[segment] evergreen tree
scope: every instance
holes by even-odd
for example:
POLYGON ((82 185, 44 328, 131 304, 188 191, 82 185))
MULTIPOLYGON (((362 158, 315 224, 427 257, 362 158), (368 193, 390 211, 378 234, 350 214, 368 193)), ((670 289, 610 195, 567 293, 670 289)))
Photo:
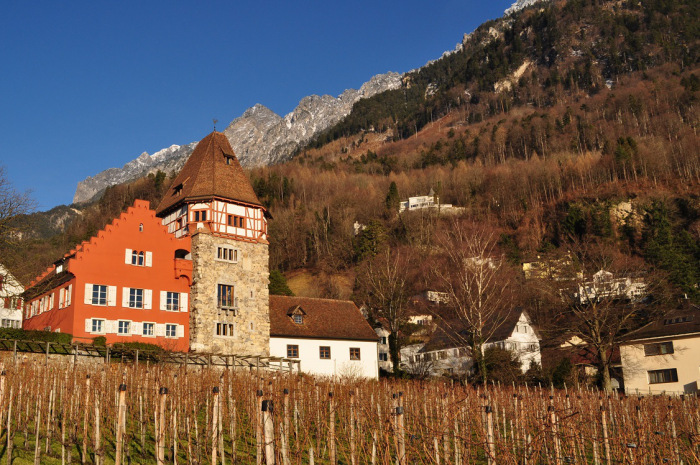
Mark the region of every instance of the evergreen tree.
POLYGON ((393 180, 390 185, 388 193, 386 197, 385 202, 386 209, 390 212, 394 212, 398 211, 400 204, 400 199, 398 189, 396 184, 393 180))
POLYGON ((293 296, 294 294, 287 284, 286 279, 282 273, 278 270, 273 270, 270 272, 270 276, 269 291, 270 295, 276 295, 293 296))

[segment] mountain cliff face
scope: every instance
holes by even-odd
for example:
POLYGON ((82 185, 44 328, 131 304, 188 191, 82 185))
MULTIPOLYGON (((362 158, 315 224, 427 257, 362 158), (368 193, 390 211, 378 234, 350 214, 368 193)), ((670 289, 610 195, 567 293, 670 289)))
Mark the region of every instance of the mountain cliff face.
POLYGON ((167 173, 171 173, 180 170, 196 145, 196 141, 183 146, 173 145, 150 155, 144 151, 140 156, 126 164, 121 168, 111 168, 101 172, 78 183, 73 200, 74 204, 90 201, 101 195, 107 187, 137 179, 160 170, 167 173))
MULTIPOLYGON (((320 132, 335 124, 350 113, 354 103, 363 98, 367 98, 387 90, 398 88, 401 84, 401 74, 391 72, 375 76, 358 90, 348 89, 337 98, 327 95, 321 96, 313 95, 304 98, 294 110, 283 118, 264 106, 259 104, 245 111, 243 115, 233 120, 224 132, 229 140, 242 165, 246 167, 268 165, 289 159, 295 150, 310 140, 320 132)), ((111 168, 79 182, 72 202, 77 203, 89 201, 97 197, 109 186, 130 181, 160 170, 169 174, 180 170, 193 150, 196 142, 182 146, 174 145, 150 155, 145 152, 120 168, 111 168)))

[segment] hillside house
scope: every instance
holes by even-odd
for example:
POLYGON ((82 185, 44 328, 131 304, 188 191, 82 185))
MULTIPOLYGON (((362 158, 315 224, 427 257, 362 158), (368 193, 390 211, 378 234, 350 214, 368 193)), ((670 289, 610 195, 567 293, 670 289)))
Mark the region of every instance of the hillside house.
MULTIPOLYGON (((466 343, 468 336, 466 332, 456 320, 438 325, 438 329, 427 343, 415 353, 406 357, 405 364, 409 367, 430 364, 430 372, 434 375, 453 375, 460 376, 468 374, 472 370, 473 362, 469 348, 466 343)), ((532 363, 541 364, 540 343, 540 337, 526 312, 518 309, 514 309, 506 314, 496 328, 485 326, 485 333, 492 335, 489 340, 483 347, 484 351, 490 347, 497 347, 514 352, 520 361, 522 372, 528 371, 532 363)))
POLYGON ((620 350, 625 389, 628 394, 689 393, 698 394, 700 386, 700 307, 689 304, 670 313, 662 320, 649 324, 634 333, 634 338, 622 344, 620 350))
POLYGON ((378 352, 377 335, 353 302, 302 297, 274 296, 270 297, 270 355, 299 360, 301 372, 325 376, 357 377, 378 379, 378 352))
POLYGON ((390 332, 385 325, 379 325, 374 328, 377 335, 378 347, 378 364, 380 369, 390 372, 394 371, 390 356, 389 339, 390 332))
POLYGON ((625 277, 615 278, 613 273, 601 269, 593 275, 593 279, 578 285, 578 290, 575 297, 580 304, 586 304, 598 302, 604 299, 623 299, 631 301, 636 301, 642 299, 646 293, 646 284, 639 279, 630 277, 625 277))
POLYGON ((426 209, 435 210, 439 212, 454 210, 456 212, 460 210, 454 207, 450 204, 440 204, 439 197, 434 192, 432 188, 427 195, 410 197, 406 200, 399 203, 399 213, 415 211, 426 209))
POLYGON ((0 264, 0 327, 7 328, 21 328, 22 324, 22 312, 23 304, 22 295, 24 288, 21 284, 9 271, 6 267, 0 264))

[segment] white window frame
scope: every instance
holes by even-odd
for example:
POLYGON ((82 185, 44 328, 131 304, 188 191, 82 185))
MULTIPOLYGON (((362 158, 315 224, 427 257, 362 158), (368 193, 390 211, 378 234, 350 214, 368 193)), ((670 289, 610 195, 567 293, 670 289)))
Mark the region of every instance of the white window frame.
POLYGON ((129 335, 127 336, 131 336, 131 331, 133 322, 130 320, 118 320, 116 321, 117 325, 117 335, 124 336, 129 335), (127 323, 127 332, 121 332, 121 325, 123 323, 127 323))
POLYGON ((154 322, 143 322, 142 325, 142 329, 141 334, 143 337, 147 337, 151 338, 152 337, 156 337, 156 323, 154 322), (150 334, 146 334, 146 325, 151 325, 151 332, 150 334))
POLYGON ((97 284, 92 284, 92 294, 91 299, 92 305, 97 306, 108 306, 108 292, 109 286, 105 285, 97 284), (102 293, 100 288, 104 288, 104 303, 101 303, 102 297, 101 295, 102 293), (97 302, 95 302, 95 295, 97 291, 97 302))
POLYGON ((89 331, 93 334, 106 334, 106 323, 105 319, 93 318, 91 320, 91 331, 89 331), (95 331, 95 324, 96 322, 100 322, 100 324, 101 330, 97 331, 95 331))
POLYGON ((165 326, 165 337, 168 338, 177 338, 178 328, 178 324, 166 323, 165 326), (172 329, 172 334, 168 334, 170 329, 172 329))
POLYGON ((128 303, 128 308, 141 309, 145 309, 145 290, 140 288, 129 288, 128 303), (140 305, 141 306, 137 305, 140 297, 140 305), (138 295, 140 290, 140 296, 138 295))

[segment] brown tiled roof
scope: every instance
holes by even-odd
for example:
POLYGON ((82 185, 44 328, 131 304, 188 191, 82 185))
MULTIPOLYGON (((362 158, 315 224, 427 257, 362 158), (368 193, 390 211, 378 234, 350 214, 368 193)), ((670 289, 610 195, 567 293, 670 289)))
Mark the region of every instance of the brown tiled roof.
POLYGON ((207 200, 217 197, 254 205, 262 206, 239 162, 226 136, 219 132, 212 132, 199 142, 178 175, 173 182, 167 193, 156 210, 157 215, 161 216, 174 207, 188 201, 207 200))
POLYGON ((346 301, 300 297, 292 297, 271 295, 269 308, 270 314, 270 337, 315 338, 372 341, 377 341, 377 335, 362 315, 360 311, 352 301, 346 301), (298 306, 304 313, 302 325, 294 323, 290 314, 298 306))
POLYGON ((692 304, 687 304, 682 307, 668 313, 664 318, 643 327, 631 334, 630 341, 661 337, 678 336, 696 334, 700 334, 700 307, 692 304))

